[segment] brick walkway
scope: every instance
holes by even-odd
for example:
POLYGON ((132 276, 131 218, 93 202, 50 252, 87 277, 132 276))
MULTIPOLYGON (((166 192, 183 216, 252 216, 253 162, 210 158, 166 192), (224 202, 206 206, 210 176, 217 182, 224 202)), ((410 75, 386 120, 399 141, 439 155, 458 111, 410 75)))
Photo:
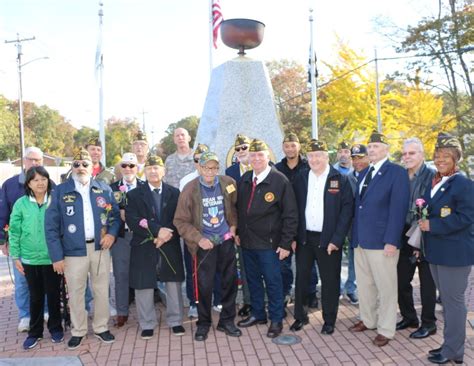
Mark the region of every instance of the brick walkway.
MULTIPOLYGON (((320 310, 313 311, 310 316, 310 324, 297 334, 302 338, 302 342, 293 346, 278 346, 265 336, 267 327, 262 325, 241 330, 244 334, 239 338, 228 337, 214 329, 210 332, 207 342, 194 342, 193 337, 196 326, 195 321, 186 320, 184 324, 187 333, 182 337, 173 336, 164 321, 156 331, 153 339, 147 341, 141 340, 137 325, 135 306, 131 307, 131 316, 127 326, 117 329, 110 325, 110 329, 116 337, 116 342, 111 345, 103 344, 89 333, 88 337, 80 348, 74 351, 68 351, 65 344, 53 345, 46 330, 45 337, 35 349, 28 351, 21 349, 26 334, 17 334, 17 312, 13 297, 13 287, 9 279, 5 259, 0 257, 0 365, 7 364, 7 359, 34 357, 39 362, 38 357, 51 357, 68 356, 78 357, 84 365, 250 365, 410 365, 418 365, 429 364, 426 359, 428 350, 439 347, 441 343, 443 323, 440 308, 437 312, 438 321, 438 333, 434 336, 421 340, 409 340, 409 330, 398 332, 395 338, 387 346, 379 348, 370 343, 376 334, 374 330, 356 334, 351 333, 346 329, 357 320, 357 307, 351 305, 345 300, 341 300, 336 332, 331 336, 321 336, 322 317, 320 310)), ((474 365, 474 331, 467 325, 465 365, 474 365)), ((474 319, 474 275, 472 273, 470 285, 467 291, 469 311, 468 319, 474 319)), ((293 320, 290 313, 284 322, 284 333, 289 334, 289 326, 293 320)), ((214 324, 217 324, 217 313, 214 313, 214 324)), ((419 295, 416 289, 418 307, 419 309, 419 295)), ((70 336, 69 330, 66 334, 66 341, 70 336)), ((163 311, 161 303, 158 310, 163 311)), ((293 308, 288 306, 291 313, 293 308)))

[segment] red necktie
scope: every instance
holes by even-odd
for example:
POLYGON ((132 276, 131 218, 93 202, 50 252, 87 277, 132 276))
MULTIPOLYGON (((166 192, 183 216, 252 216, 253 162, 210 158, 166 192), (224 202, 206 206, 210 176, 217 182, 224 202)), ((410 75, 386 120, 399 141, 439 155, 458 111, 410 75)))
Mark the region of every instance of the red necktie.
POLYGON ((252 184, 252 188, 250 196, 248 203, 247 209, 247 213, 249 212, 254 196, 257 184, 257 177, 254 177, 252 184))

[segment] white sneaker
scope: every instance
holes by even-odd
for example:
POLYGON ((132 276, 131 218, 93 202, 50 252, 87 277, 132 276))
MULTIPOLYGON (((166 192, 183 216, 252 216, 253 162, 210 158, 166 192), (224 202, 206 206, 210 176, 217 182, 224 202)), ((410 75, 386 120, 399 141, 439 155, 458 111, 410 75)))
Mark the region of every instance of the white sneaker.
POLYGON ((44 313, 44 321, 47 323, 49 319, 49 313, 44 313))
POLYGON ((18 326, 18 332, 28 332, 29 330, 29 328, 30 318, 21 318, 19 323, 18 326))
POLYGON ((190 306, 189 309, 188 314, 188 318, 198 318, 198 314, 197 307, 195 306, 190 306))
POLYGON ((213 310, 220 313, 222 310, 222 305, 221 304, 213 306, 213 310))

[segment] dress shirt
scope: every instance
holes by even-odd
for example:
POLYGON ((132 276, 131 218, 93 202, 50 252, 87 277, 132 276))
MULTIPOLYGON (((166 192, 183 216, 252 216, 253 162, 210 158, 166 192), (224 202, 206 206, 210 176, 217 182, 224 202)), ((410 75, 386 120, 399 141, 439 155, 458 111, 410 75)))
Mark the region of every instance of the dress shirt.
POLYGON ((431 189, 431 198, 433 198, 436 193, 441 187, 451 176, 443 176, 439 182, 431 189))
POLYGON ((307 231, 322 232, 324 217, 324 192, 327 179, 330 169, 328 164, 323 174, 317 176, 311 169, 308 174, 308 186, 305 212, 306 224, 307 231))
POLYGON ((152 192, 156 189, 158 189, 158 194, 161 194, 162 192, 162 183, 161 181, 159 187, 155 187, 149 183, 148 182, 149 187, 152 192))
MULTIPOLYGON (((388 160, 388 156, 380 161, 374 164, 370 164, 369 167, 369 171, 371 166, 372 167, 373 165, 374 169, 372 173, 372 180, 373 180, 383 164, 388 160)), ((364 176, 364 177, 360 183, 359 190, 359 194, 361 193, 362 189, 363 186, 368 173, 364 176)))
POLYGON ((90 198, 90 180, 84 185, 78 181, 74 179, 75 185, 75 190, 81 195, 83 203, 83 216, 84 228, 85 236, 86 240, 94 239, 95 235, 94 216, 90 198))
POLYGON ((259 184, 267 177, 271 170, 271 166, 269 164, 262 172, 257 175, 254 170, 252 177, 252 182, 256 176, 257 179, 257 185, 259 184))

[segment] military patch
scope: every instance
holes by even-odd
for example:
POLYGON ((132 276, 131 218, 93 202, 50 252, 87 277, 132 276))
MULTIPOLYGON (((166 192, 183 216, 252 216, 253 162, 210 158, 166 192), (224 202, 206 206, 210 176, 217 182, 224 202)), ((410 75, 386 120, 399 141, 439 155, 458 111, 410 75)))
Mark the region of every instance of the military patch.
POLYGON ((234 185, 232 184, 230 184, 226 186, 226 190, 228 194, 230 194, 234 192, 236 191, 234 190, 236 190, 234 185))
POLYGON ((122 201, 122 192, 116 191, 114 193, 113 191, 114 198, 118 204, 119 203, 122 201))
POLYGON ((273 193, 271 192, 269 192, 265 194, 264 198, 266 202, 270 202, 269 203, 274 201, 275 197, 273 193))
POLYGON ((98 194, 103 193, 103 190, 102 189, 92 188, 92 192, 98 194))
POLYGON ((71 203, 75 202, 76 198, 76 195, 67 194, 62 197, 62 199, 63 199, 65 203, 71 203))
POLYGON ((99 195, 96 199, 97 206, 102 208, 105 207, 106 203, 106 201, 104 197, 100 196, 99 195))
POLYGON ((339 181, 337 180, 330 180, 330 189, 338 189, 339 187, 339 181))
POLYGON ((66 206, 66 215, 69 216, 73 216, 75 213, 74 206, 66 206))
POLYGON ((77 229, 76 225, 72 224, 71 224, 69 225, 68 226, 68 232, 72 234, 74 234, 77 230, 77 229))
POLYGON ((443 218, 449 216, 451 213, 451 208, 450 208, 446 206, 444 207, 442 207, 440 212, 440 216, 443 218))

